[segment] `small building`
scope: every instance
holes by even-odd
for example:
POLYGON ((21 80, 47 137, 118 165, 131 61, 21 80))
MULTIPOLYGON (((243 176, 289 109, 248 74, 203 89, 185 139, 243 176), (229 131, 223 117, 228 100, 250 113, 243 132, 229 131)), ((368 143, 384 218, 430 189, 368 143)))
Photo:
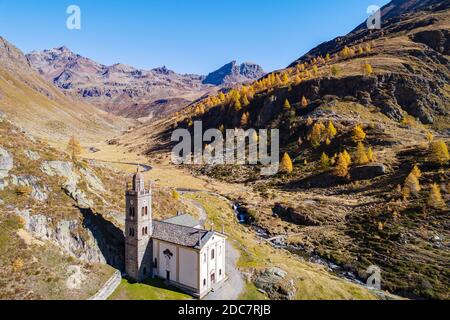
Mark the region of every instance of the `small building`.
POLYGON ((133 177, 132 188, 126 191, 125 256, 125 270, 128 276, 139 283, 150 277, 158 277, 166 280, 171 284, 200 299, 226 280, 225 260, 226 256, 226 236, 213 230, 209 231, 202 229, 199 222, 190 215, 180 214, 164 221, 157 221, 152 219, 152 195, 150 189, 146 189, 143 175, 138 171, 133 177))

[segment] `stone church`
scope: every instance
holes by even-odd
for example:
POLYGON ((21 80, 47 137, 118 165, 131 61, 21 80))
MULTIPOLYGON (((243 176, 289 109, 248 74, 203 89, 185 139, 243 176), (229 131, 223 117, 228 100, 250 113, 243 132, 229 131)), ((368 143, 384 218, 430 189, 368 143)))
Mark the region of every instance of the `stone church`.
POLYGON ((163 278, 171 284, 200 299, 226 280, 225 260, 226 254, 226 236, 218 232, 204 230, 192 216, 186 215, 178 215, 165 221, 157 221, 152 219, 152 196, 151 189, 146 189, 143 175, 138 171, 133 177, 132 188, 126 191, 126 202, 125 267, 127 275, 135 281, 140 282, 151 277, 163 278))

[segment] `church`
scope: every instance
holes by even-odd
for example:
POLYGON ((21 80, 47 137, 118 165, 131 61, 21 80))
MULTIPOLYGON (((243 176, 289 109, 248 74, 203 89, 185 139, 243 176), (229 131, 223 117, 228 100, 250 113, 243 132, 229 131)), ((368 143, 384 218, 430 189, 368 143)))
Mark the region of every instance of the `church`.
POLYGON ((163 221, 152 220, 152 196, 151 189, 146 189, 143 174, 138 171, 133 175, 132 188, 127 187, 126 194, 125 252, 125 270, 128 277, 139 282, 151 277, 157 277, 165 280, 170 284, 200 299, 219 286, 227 279, 225 267, 226 247, 226 236, 213 230, 209 231, 203 229, 199 222, 189 215, 179 215, 163 221))

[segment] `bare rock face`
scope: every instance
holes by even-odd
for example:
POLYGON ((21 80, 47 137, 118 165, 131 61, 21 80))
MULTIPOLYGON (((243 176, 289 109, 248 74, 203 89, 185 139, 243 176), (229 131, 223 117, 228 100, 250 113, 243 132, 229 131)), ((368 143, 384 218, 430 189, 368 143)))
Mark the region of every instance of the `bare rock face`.
POLYGON ((30 187, 31 189, 31 197, 38 201, 43 202, 47 200, 48 198, 48 193, 52 190, 46 186, 40 183, 39 178, 32 176, 12 176, 11 181, 13 185, 18 186, 23 186, 30 187))
POLYGON ((83 229, 85 230, 84 234, 80 234, 78 230, 83 230, 78 221, 68 221, 66 220, 55 222, 50 218, 39 214, 33 216, 29 210, 22 210, 16 209, 15 211, 16 215, 22 217, 25 223, 25 229, 38 239, 49 241, 59 246, 67 253, 84 261, 92 263, 107 263, 101 251, 98 246, 97 241, 89 229, 83 229))
MULTIPOLYGON (((80 177, 74 170, 72 163, 68 162, 58 161, 52 161, 50 162, 43 162, 41 166, 41 170, 45 173, 50 176, 57 176, 64 177, 66 180, 62 187, 67 194, 74 200, 76 201, 78 206, 85 209, 93 207, 93 201, 87 198, 86 194, 78 187, 78 183, 80 179, 80 177)), ((91 174, 89 174, 88 182, 93 184, 95 188, 100 188, 103 186, 99 185, 99 180, 91 174)), ((86 174, 89 172, 85 170, 86 174)))
POLYGON ((29 150, 25 150, 24 152, 28 159, 33 160, 31 161, 36 161, 40 159, 40 157, 39 153, 29 150))
POLYGON ((9 173, 9 172, 13 167, 13 158, 10 153, 6 150, 0 147, 0 179, 2 179, 8 177, 9 173))

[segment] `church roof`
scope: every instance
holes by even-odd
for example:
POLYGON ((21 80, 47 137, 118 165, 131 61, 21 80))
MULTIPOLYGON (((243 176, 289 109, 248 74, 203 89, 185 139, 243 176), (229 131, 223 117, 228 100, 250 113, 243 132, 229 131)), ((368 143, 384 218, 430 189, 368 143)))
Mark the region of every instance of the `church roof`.
POLYGON ((196 248, 201 248, 210 238, 214 233, 213 231, 208 231, 166 222, 167 221, 153 221, 153 232, 152 237, 156 239, 187 247, 196 248), (199 236, 200 234, 201 244, 199 242, 199 236))
POLYGON ((192 216, 188 214, 181 214, 183 215, 178 215, 168 219, 164 220, 163 222, 184 226, 193 228, 200 225, 200 222, 192 216))

